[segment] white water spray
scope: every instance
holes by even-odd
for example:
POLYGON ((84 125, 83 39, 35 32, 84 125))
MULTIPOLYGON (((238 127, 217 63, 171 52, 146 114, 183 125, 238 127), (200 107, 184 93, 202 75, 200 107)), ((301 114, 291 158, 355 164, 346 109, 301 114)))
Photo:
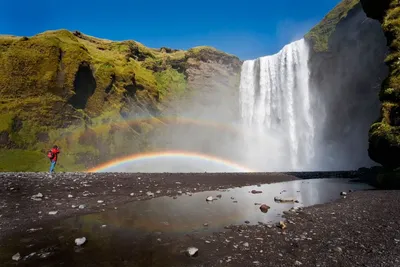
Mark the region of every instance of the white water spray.
POLYGON ((301 170, 310 169, 315 152, 315 130, 310 101, 308 58, 309 50, 303 38, 284 47, 278 54, 245 61, 242 66, 240 86, 240 97, 241 117, 245 132, 251 132, 251 139, 244 143, 256 142, 255 147, 245 150, 247 161, 251 162, 256 157, 265 157, 267 153, 269 158, 275 160, 265 160, 262 164, 261 168, 266 171, 275 170, 288 170, 289 161, 292 170, 301 170), (257 143, 257 141, 268 139, 270 141, 257 143))

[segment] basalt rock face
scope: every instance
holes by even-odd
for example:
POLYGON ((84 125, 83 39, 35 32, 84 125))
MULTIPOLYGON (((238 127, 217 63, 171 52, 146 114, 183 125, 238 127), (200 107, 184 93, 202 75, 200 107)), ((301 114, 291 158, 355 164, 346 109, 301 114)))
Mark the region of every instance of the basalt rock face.
POLYGON ((235 91, 241 64, 238 58, 209 47, 198 47, 186 51, 167 48, 152 49, 134 41, 115 42, 96 38, 77 32, 61 30, 46 32, 30 37, 0 36, 0 170, 16 171, 43 170, 48 163, 45 157, 45 151, 55 143, 62 148, 62 160, 59 166, 61 170, 82 170, 106 160, 120 156, 149 150, 148 137, 160 124, 166 123, 161 118, 166 111, 173 112, 182 101, 195 101, 194 97, 207 97, 207 90, 235 91), (215 81, 224 83, 221 87, 215 87, 215 81))
POLYGON ((369 131, 369 147, 368 151, 371 158, 375 161, 380 163, 384 166, 393 169, 400 166, 400 64, 399 60, 400 56, 400 3, 396 0, 361 0, 362 6, 365 12, 368 16, 381 22, 382 28, 387 40, 387 44, 389 48, 389 52, 385 60, 389 70, 389 74, 382 84, 379 96, 381 103, 381 115, 378 121, 372 125, 369 131))
MULTIPOLYGON (((324 118, 325 123, 317 127, 321 137, 320 141, 326 145, 318 150, 319 159, 324 169, 330 169, 330 164, 343 169, 355 169, 361 166, 369 166, 374 164, 368 156, 368 131, 370 126, 379 116, 379 109, 380 105, 378 97, 379 87, 388 73, 388 69, 383 62, 388 52, 385 37, 378 22, 372 19, 367 18, 360 3, 356 3, 349 1, 343 1, 337 8, 330 13, 340 15, 340 20, 328 15, 331 21, 337 22, 327 39, 326 49, 322 51, 316 46, 313 34, 309 34, 305 37, 311 43, 312 49, 310 60, 310 75, 311 89, 314 93, 315 97, 314 101, 315 113, 324 118), (343 7, 345 3, 349 9, 343 14, 343 7), (339 6, 340 12, 336 11, 339 6)), ((318 25, 319 29, 326 26, 318 25)), ((324 29, 319 32, 326 32, 324 29)), ((312 32, 317 32, 313 28, 312 32)))

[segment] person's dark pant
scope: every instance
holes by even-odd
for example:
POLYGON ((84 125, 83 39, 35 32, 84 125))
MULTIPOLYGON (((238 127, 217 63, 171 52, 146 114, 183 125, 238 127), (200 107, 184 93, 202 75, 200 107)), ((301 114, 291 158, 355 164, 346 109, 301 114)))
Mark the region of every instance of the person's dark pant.
POLYGON ((52 161, 51 164, 50 169, 50 173, 52 173, 53 172, 56 165, 56 161, 52 161))

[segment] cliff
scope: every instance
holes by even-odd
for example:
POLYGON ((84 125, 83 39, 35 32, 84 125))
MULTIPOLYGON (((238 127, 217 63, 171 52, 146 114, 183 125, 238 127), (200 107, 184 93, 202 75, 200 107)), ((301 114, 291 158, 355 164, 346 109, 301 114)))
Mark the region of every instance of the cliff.
POLYGON ((192 101, 194 97, 206 95, 205 89, 214 88, 214 81, 224 81, 220 86, 221 90, 229 91, 236 87, 241 64, 239 59, 210 47, 197 47, 186 51, 167 48, 153 49, 134 41, 117 42, 95 38, 78 32, 60 30, 45 32, 32 37, 0 36, 0 128, 0 171, 42 171, 47 169, 46 150, 55 143, 62 148, 63 159, 58 170, 82 170, 99 163, 119 156, 152 149, 146 138, 161 125, 169 124, 161 118, 165 112, 173 112, 180 101, 192 101))
POLYGON ((387 44, 389 48, 389 52, 385 60, 389 70, 389 74, 382 84, 381 89, 379 94, 379 98, 382 104, 379 120, 370 127, 369 134, 369 147, 368 151, 371 158, 385 166, 391 168, 396 168, 400 166, 400 73, 400 66, 399 62, 400 52, 400 5, 399 1, 391 0, 382 0, 378 1, 368 0, 362 0, 361 2, 364 10, 369 17, 375 19, 381 23, 382 28, 387 40, 387 44))
POLYGON ((374 164, 368 156, 368 131, 371 125, 379 116, 380 103, 378 98, 379 86, 387 75, 389 71, 383 62, 388 52, 385 37, 378 22, 366 16, 359 1, 351 1, 345 0, 338 4, 324 19, 320 24, 315 27, 305 37, 311 45, 310 68, 310 75, 311 91, 313 89, 315 113, 322 117, 323 124, 317 126, 318 134, 321 138, 320 142, 324 144, 317 153, 320 166, 329 171, 333 165, 340 169, 355 169, 361 166, 370 166, 374 164), (326 40, 323 45, 315 40, 326 40))

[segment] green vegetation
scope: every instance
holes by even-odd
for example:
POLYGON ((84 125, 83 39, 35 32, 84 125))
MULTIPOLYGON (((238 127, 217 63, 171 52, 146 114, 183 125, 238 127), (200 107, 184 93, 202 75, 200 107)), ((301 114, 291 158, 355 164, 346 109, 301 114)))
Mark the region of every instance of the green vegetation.
MULTIPOLYGON (((386 14, 383 18, 382 23, 382 27, 388 40, 390 51, 385 61, 389 68, 389 75, 384 81, 379 95, 382 102, 381 115, 380 121, 372 125, 369 132, 369 153, 371 158, 386 167, 392 169, 400 167, 400 59, 400 6, 398 1, 392 0, 389 5, 380 5, 381 9, 387 10, 379 10, 378 7, 368 6, 368 10, 374 14, 386 14)), ((393 177, 400 177, 391 173, 380 178, 393 181, 393 177)), ((372 2, 370 4, 378 4, 372 2)))
POLYGON ((359 3, 359 0, 343 0, 330 12, 326 15, 322 21, 313 28, 312 28, 310 32, 305 35, 305 38, 311 40, 313 44, 314 52, 324 52, 329 50, 328 43, 330 37, 335 30, 337 24, 348 15, 346 14, 359 3))
POLYGON ((46 31, 33 37, 0 36, 0 125, 0 171, 45 171, 49 168, 45 152, 54 144, 60 145, 62 152, 58 170, 81 170, 118 156, 129 154, 150 148, 146 137, 160 125, 160 121, 140 121, 133 123, 125 121, 124 116, 135 118, 138 113, 157 115, 162 112, 165 102, 179 98, 187 92, 186 70, 189 66, 188 61, 197 64, 199 60, 218 60, 222 58, 228 63, 239 62, 237 58, 208 47, 199 47, 188 51, 176 50, 168 48, 152 49, 134 41, 113 42, 66 30, 46 31))

